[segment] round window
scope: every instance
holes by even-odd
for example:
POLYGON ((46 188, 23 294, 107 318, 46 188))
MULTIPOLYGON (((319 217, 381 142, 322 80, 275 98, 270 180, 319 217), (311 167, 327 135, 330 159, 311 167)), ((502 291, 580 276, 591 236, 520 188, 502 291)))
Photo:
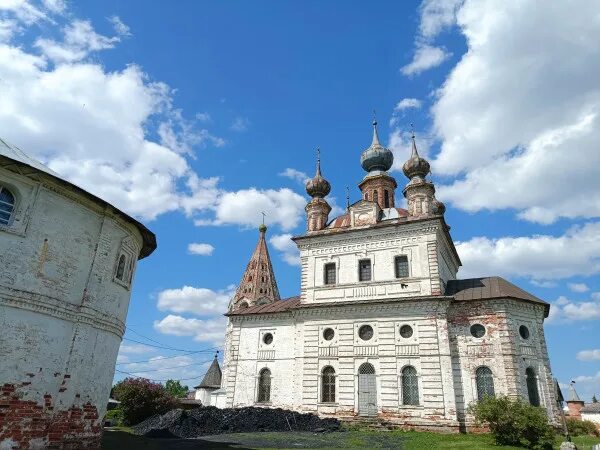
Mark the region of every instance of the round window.
POLYGON ((358 333, 360 338, 365 341, 370 340, 373 336, 373 328, 369 325, 364 325, 359 328, 359 332, 358 333))
POLYGON ((413 330, 411 326, 407 325, 402 325, 400 328, 400 335, 404 338, 408 338, 412 337, 413 333, 413 330))
POLYGON ((477 338, 479 338, 483 337, 486 333, 485 327, 483 325, 479 324, 475 324, 470 327, 470 329, 471 335, 477 338))
POLYGON ((323 336, 325 340, 329 341, 333 339, 335 334, 334 330, 331 328, 326 328, 323 332, 323 336))
POLYGON ((530 335, 529 330, 525 325, 521 325, 519 329, 519 333, 522 338, 524 339, 528 339, 530 335))
POLYGON ((263 337, 263 341, 266 345, 270 345, 273 341, 273 335, 270 333, 266 333, 263 337))

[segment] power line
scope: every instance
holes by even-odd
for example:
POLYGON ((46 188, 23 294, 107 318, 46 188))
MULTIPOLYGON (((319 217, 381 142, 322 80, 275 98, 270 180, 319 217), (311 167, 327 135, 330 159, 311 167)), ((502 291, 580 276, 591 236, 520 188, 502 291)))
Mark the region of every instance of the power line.
POLYGON ((160 356, 161 357, 155 357, 151 359, 129 362, 125 362, 117 363, 117 365, 127 365, 140 363, 153 362, 159 360, 161 360, 177 358, 184 356, 201 353, 201 352, 205 352, 205 350, 199 350, 201 351, 196 351, 184 353, 182 354, 164 357, 160 356))
MULTIPOLYGON (((138 373, 151 372, 169 370, 201 365, 212 361, 212 359, 208 360, 189 364, 177 366, 168 367, 155 369, 139 370, 134 370, 133 373, 138 373)), ((132 370, 134 369, 129 369, 132 370)))
MULTIPOLYGON (((146 378, 150 381, 159 382, 164 382, 172 380, 177 381, 184 381, 198 379, 203 377, 208 371, 203 374, 188 378, 181 378, 177 379, 173 378, 167 379, 154 379, 146 378)), ((145 377, 139 377, 137 376, 133 373, 122 371, 118 369, 114 369, 118 372, 124 374, 129 375, 136 378, 143 378, 145 377)))
POLYGON ((160 342, 152 338, 145 336, 129 327, 128 328, 126 324, 125 327, 128 331, 132 332, 137 335, 141 337, 157 344, 166 346, 166 344, 160 342))
POLYGON ((212 350, 217 349, 220 347, 213 347, 200 350, 196 351, 187 349, 179 349, 171 347, 154 345, 124 337, 123 340, 133 342, 151 347, 168 350, 184 352, 190 353, 197 352, 197 353, 201 352, 214 351, 212 350))

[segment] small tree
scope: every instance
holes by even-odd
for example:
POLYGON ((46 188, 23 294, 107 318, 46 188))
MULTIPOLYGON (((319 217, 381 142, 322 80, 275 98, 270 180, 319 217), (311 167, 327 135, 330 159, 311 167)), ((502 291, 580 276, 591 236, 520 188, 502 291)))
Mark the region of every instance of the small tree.
POLYGON ((187 395, 189 390, 188 386, 182 386, 179 380, 167 380, 165 387, 167 391, 175 398, 185 398, 187 395))
POLYGON ((594 394, 592 398, 592 403, 598 403, 598 400, 595 394, 594 394))
POLYGON ((572 436, 589 435, 598 436, 600 433, 594 422, 586 420, 582 420, 573 418, 567 418, 567 427, 569 432, 572 436))
POLYGON ((115 385, 113 389, 113 394, 115 398, 121 402, 120 407, 123 413, 123 421, 124 425, 134 425, 156 414, 163 414, 174 407, 175 401, 172 395, 167 391, 163 385, 141 378, 126 378, 115 385))
POLYGON ((506 396, 488 397, 477 403, 470 405, 469 411, 475 418, 478 425, 487 425, 498 445, 504 445, 525 446, 532 449, 551 449, 554 439, 554 431, 548 421, 548 417, 542 408, 532 406, 519 399, 513 399, 506 396))

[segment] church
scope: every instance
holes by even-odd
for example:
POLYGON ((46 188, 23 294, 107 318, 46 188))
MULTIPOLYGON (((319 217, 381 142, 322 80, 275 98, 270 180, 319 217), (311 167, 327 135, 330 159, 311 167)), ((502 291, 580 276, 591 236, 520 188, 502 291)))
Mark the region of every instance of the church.
POLYGON ((408 181, 402 190, 408 209, 397 207, 397 180, 389 173, 394 159, 392 152, 380 144, 375 121, 372 142, 359 159, 366 174, 358 185, 362 199, 348 207, 342 216, 330 218, 331 207, 326 198, 332 186, 324 177, 318 159, 315 176, 305 184, 310 200, 306 205, 307 233, 293 238, 300 251, 301 283, 298 296, 281 300, 268 250, 265 225, 260 226, 258 242, 229 307, 221 388, 210 391, 210 403, 223 407, 263 406, 278 407, 348 420, 364 418, 412 428, 457 431, 471 425, 467 407, 484 396, 507 395, 519 398, 546 409, 550 418, 558 417, 556 397, 543 328, 544 319, 548 316, 549 304, 500 277, 456 279, 461 262, 444 217, 445 205, 436 198, 428 161, 419 155, 413 134, 411 155, 402 168, 408 181))

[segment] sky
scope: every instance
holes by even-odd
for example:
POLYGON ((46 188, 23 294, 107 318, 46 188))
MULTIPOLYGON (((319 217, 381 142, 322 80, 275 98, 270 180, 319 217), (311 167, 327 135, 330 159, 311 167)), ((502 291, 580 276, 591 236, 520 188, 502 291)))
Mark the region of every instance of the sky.
POLYGON ((69 180, 143 221, 157 235, 158 249, 138 266, 115 380, 133 374, 157 380, 176 378, 191 387, 199 382, 216 350, 223 346, 226 307, 256 243, 264 210, 275 274, 283 298, 299 294, 298 252, 289 237, 305 231, 305 179, 314 173, 316 148, 321 148, 323 174, 331 183, 332 218, 343 210, 348 185, 351 202, 359 199, 360 153, 370 145, 373 115, 378 119, 380 139, 395 153, 393 173, 401 187, 407 181, 400 169, 409 152, 410 123, 414 125, 420 152, 430 160, 438 198, 447 204, 446 218, 463 264, 458 277, 501 275, 552 304, 545 328, 553 373, 564 386, 574 379, 580 396, 587 401, 600 393, 600 88, 600 3, 583 0, 571 2, 441 0, 361 2, 126 1, 0 0, 0 136, 38 159, 69 180))

